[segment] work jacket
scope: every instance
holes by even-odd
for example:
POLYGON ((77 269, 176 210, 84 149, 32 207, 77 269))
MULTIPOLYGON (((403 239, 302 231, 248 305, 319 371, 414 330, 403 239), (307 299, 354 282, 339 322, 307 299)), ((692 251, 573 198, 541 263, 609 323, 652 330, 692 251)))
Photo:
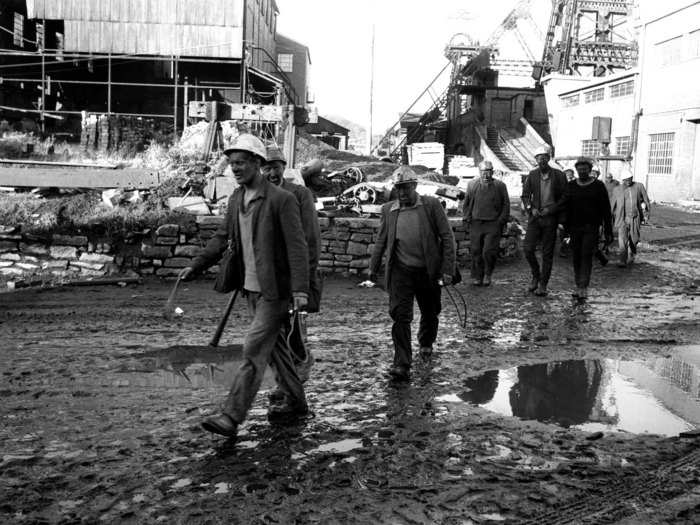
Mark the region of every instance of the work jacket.
MULTIPOLYGON (((427 272, 431 282, 437 282, 444 275, 455 276, 456 255, 454 235, 442 205, 439 200, 433 197, 419 195, 416 204, 421 212, 420 229, 420 235, 427 272)), ((394 200, 382 205, 379 231, 370 262, 370 271, 376 275, 379 271, 384 253, 386 250, 385 281, 386 290, 389 290, 392 268, 395 261, 395 250, 397 223, 400 206, 398 200, 394 200)))
POLYGON ((565 206, 567 181, 566 176, 560 171, 550 167, 549 174, 551 180, 554 203, 552 207, 546 210, 541 210, 541 172, 539 168, 530 171, 523 183, 523 189, 521 199, 530 216, 534 209, 543 211, 542 215, 553 215, 558 218, 559 222, 563 222, 563 211, 565 206))
POLYGON ((623 183, 617 186, 613 192, 612 205, 612 211, 615 222, 615 229, 625 225, 626 220, 637 220, 641 222, 644 216, 642 206, 644 203, 648 212, 650 209, 650 202, 644 185, 635 181, 630 187, 623 183), (631 192, 632 209, 626 209, 625 204, 625 196, 627 192, 631 192))
MULTIPOLYGON (((257 275, 263 297, 272 300, 283 300, 291 297, 292 292, 303 292, 309 294, 309 280, 308 250, 302 228, 298 203, 293 195, 263 179, 254 209, 252 220, 252 239, 257 275)), ((245 272, 239 225, 239 212, 243 204, 244 188, 238 187, 229 199, 225 220, 198 257, 194 259, 192 267, 195 273, 199 273, 219 261, 226 248, 230 245, 239 289, 243 286, 245 272)))
POLYGON ((315 198, 312 192, 304 186, 299 185, 284 179, 279 187, 295 195, 299 208, 302 226, 307 244, 310 274, 312 279, 316 273, 320 256, 320 229, 317 212, 314 204, 315 198))

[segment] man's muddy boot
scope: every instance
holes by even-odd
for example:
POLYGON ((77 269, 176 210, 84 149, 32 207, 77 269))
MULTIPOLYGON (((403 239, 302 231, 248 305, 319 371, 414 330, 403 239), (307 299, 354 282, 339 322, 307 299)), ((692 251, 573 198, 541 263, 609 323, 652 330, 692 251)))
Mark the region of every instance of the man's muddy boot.
POLYGON ((529 292, 534 292, 538 289, 539 283, 539 278, 535 277, 533 277, 529 286, 528 289, 529 292))
POLYGON ((308 405, 305 401, 301 403, 295 403, 291 402, 285 397, 281 403, 270 406, 268 410, 268 420, 275 422, 282 423, 306 416, 310 413, 308 405))
POLYGON ((395 381, 399 381, 404 382, 409 380, 410 374, 408 367, 402 366, 394 366, 389 369, 388 374, 391 379, 395 381))
POLYGON ((547 285, 541 282, 540 282, 536 289, 534 293, 535 293, 536 296, 543 297, 547 295, 547 285))
POLYGON ((419 355, 424 359, 428 359, 432 356, 433 350, 432 346, 421 346, 419 350, 419 355))
POLYGON ((236 436, 237 432, 238 423, 226 414, 219 414, 221 415, 210 417, 203 421, 201 425, 204 430, 231 438, 236 436))
POLYGON ((490 274, 486 274, 484 277, 483 282, 483 286, 490 286, 492 282, 492 279, 490 274))

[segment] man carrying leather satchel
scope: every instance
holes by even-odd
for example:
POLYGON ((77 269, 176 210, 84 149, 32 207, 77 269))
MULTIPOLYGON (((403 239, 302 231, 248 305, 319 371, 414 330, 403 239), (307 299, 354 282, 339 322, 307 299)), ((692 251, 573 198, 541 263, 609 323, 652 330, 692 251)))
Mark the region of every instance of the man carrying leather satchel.
MULTIPOLYGON (((306 309, 308 313, 319 312, 320 304, 322 283, 318 274, 318 262, 320 258, 320 228, 313 194, 307 187, 293 183, 283 177, 287 162, 283 152, 276 146, 267 148, 267 162, 263 168, 263 172, 269 182, 293 194, 298 202, 302 225, 308 249, 309 271, 309 303, 306 309)), ((304 340, 305 324, 303 315, 295 314, 287 325, 287 331, 286 338, 292 351, 299 376, 303 383, 308 380, 311 368, 315 360, 304 340)), ((270 399, 274 401, 280 399, 282 394, 278 388, 270 394, 270 399)))
POLYGON ((280 404, 269 406, 268 417, 272 420, 306 415, 308 411, 304 390, 289 350, 278 338, 288 314, 290 301, 298 311, 307 305, 309 284, 307 247, 302 228, 298 205, 293 195, 269 183, 261 174, 261 166, 266 160, 266 151, 262 142, 252 134, 241 134, 224 153, 228 158, 234 176, 239 186, 230 198, 225 221, 190 267, 182 270, 180 277, 187 280, 218 262, 231 239, 232 263, 229 268, 233 273, 234 289, 240 290, 247 299, 251 320, 243 347, 243 362, 236 375, 220 415, 208 418, 201 424, 205 430, 230 437, 236 436, 238 426, 245 418, 260 387, 265 369, 269 363, 275 370, 275 376, 284 398, 280 404))

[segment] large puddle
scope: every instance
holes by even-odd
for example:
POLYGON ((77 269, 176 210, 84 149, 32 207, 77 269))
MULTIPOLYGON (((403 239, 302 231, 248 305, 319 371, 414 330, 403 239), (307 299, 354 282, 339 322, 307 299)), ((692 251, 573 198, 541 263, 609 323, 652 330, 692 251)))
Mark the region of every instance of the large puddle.
POLYGON ((445 402, 466 401, 498 413, 527 420, 536 420, 589 431, 621 431, 675 436, 680 432, 700 427, 700 346, 677 349, 671 358, 653 358, 632 361, 604 360, 578 360, 554 362, 491 371, 464 381, 465 391, 457 394, 448 394, 437 399, 445 402))
MULTIPOLYGON (((123 387, 174 387, 205 388, 215 386, 230 387, 234 376, 242 362, 242 345, 223 346, 215 348, 207 346, 186 346, 182 345, 143 353, 126 359, 104 380, 112 386, 123 387)), ((261 389, 272 388, 275 384, 272 370, 267 367, 261 389)))

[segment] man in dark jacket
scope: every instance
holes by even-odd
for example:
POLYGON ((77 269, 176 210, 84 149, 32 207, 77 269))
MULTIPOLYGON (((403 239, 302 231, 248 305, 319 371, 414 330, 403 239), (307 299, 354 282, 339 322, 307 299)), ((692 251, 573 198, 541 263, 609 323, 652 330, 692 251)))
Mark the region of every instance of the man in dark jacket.
POLYGON ((279 344, 278 336, 288 315, 290 301, 296 310, 306 306, 308 295, 308 251, 302 228, 298 205, 293 195, 271 184, 262 176, 261 167, 266 159, 266 149, 258 138, 248 134, 241 134, 224 153, 228 158, 235 178, 239 186, 230 198, 225 221, 192 265, 181 272, 181 278, 188 279, 217 262, 228 245, 232 251, 232 270, 237 289, 247 298, 249 311, 252 318, 243 346, 243 363, 237 373, 221 414, 204 420, 202 426, 207 431, 231 437, 236 435, 238 425, 242 423, 260 387, 268 363, 276 370, 276 380, 285 397, 285 404, 271 406, 267 416, 271 418, 299 416, 309 412, 303 388, 287 346, 279 344))
POLYGON ((493 179, 493 167, 491 161, 483 161, 479 164, 480 178, 470 182, 467 188, 463 211, 463 220, 470 234, 471 272, 474 286, 489 286, 497 258, 502 231, 508 219, 510 210, 510 203, 506 185, 502 181, 493 179))
POLYGON ((395 350, 393 364, 389 372, 392 379, 408 381, 412 359, 411 338, 411 322, 413 318, 414 296, 418 304, 421 314, 418 336, 421 357, 428 358, 432 353, 432 347, 437 335, 439 314, 441 310, 441 283, 450 284, 455 273, 455 238, 440 201, 433 197, 417 195, 417 174, 407 166, 403 166, 394 171, 392 177, 399 198, 389 202, 382 207, 379 231, 369 266, 370 279, 376 283, 383 256, 386 251, 385 276, 385 288, 390 296, 390 314, 393 321, 392 336, 395 350))
POLYGON ((561 221, 560 214, 563 210, 566 197, 566 176, 560 171, 549 166, 550 156, 550 148, 546 146, 535 151, 535 157, 538 167, 530 172, 523 182, 522 202, 524 210, 528 217, 528 223, 523 248, 525 256, 531 268, 532 279, 528 290, 539 296, 545 296, 547 292, 547 286, 551 273, 554 250, 557 233, 557 226, 561 221), (542 263, 541 268, 535 253, 538 243, 542 244, 542 263))
MULTIPOLYGON (((298 204, 304 233, 308 248, 310 289, 308 311, 315 312, 319 311, 320 305, 321 285, 317 270, 320 256, 320 228, 317 213, 314 202, 315 198, 312 192, 304 186, 293 183, 283 177, 287 162, 283 152, 277 147, 267 147, 267 162, 263 168, 263 172, 269 182, 280 187, 294 195, 298 204)), ((302 382, 307 382, 314 359, 309 349, 302 340, 303 336, 297 333, 298 337, 290 337, 290 344, 298 373, 302 382)), ((287 326, 287 333, 279 336, 288 336, 290 330, 300 331, 305 329, 305 323, 300 317, 296 317, 292 319, 294 326, 287 326)), ((279 388, 270 395, 271 400, 279 399, 282 394, 279 388)))

